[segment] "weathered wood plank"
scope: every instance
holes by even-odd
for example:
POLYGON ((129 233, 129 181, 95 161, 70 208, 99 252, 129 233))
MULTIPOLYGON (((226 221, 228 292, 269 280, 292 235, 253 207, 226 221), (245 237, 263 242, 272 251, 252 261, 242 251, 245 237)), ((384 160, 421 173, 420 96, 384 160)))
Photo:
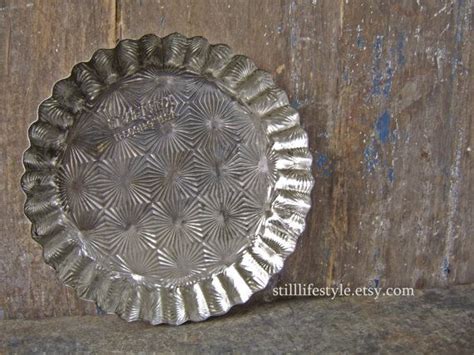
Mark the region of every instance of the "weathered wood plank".
POLYGON ((0 140, 1 154, 0 167, 2 178, 0 204, 2 208, 0 219, 1 227, 0 250, 0 318, 35 318, 74 314, 95 313, 95 307, 90 303, 79 301, 73 291, 62 286, 55 276, 54 271, 43 262, 39 245, 31 239, 29 223, 23 213, 24 195, 20 192, 19 183, 22 172, 22 153, 28 146, 26 134, 28 126, 36 119, 37 105, 50 95, 52 85, 61 78, 68 76, 74 64, 79 61, 88 59, 96 47, 113 46, 115 38, 115 1, 57 1, 0 1, 0 83, 1 87, 0 106, 0 140))
MULTIPOLYGON (((448 2, 446 7, 438 2, 425 2, 420 6, 413 2, 403 2, 348 5, 344 2, 340 9, 339 70, 336 75, 339 80, 339 89, 334 104, 336 117, 330 118, 326 133, 329 138, 322 148, 317 147, 316 169, 325 161, 324 154, 333 162, 335 175, 330 183, 336 216, 326 228, 323 221, 322 240, 328 239, 330 246, 328 263, 334 270, 328 270, 326 283, 349 283, 354 285, 377 284, 384 286, 441 286, 457 282, 459 277, 472 282, 472 259, 453 252, 456 239, 467 247, 472 239, 472 211, 461 206, 461 190, 466 191, 465 197, 472 196, 472 173, 469 169, 470 154, 468 148, 472 115, 462 109, 472 93, 469 88, 473 80, 468 68, 470 48, 469 35, 472 3, 448 2), (461 170, 464 163, 467 170, 461 170)), ((311 279, 313 271, 308 269, 300 273, 294 272, 290 277, 311 279)), ((309 252, 300 259, 309 258, 309 252)))

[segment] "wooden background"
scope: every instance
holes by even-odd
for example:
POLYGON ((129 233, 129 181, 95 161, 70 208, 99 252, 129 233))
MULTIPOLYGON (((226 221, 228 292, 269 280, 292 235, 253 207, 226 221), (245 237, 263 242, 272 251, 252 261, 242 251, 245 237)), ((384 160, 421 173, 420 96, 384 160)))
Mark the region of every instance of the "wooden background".
POLYGON ((472 0, 446 1, 434 0, 359 1, 347 0, 277 1, 273 0, 129 1, 122 0, 28 1, 0 0, 0 168, 2 175, 0 190, 0 318, 38 318, 48 316, 96 313, 92 304, 78 300, 72 291, 60 285, 51 269, 42 262, 40 247, 30 238, 30 225, 22 213, 24 198, 19 185, 22 170, 21 156, 27 145, 27 127, 36 117, 37 104, 50 95, 51 86, 59 79, 67 76, 75 62, 87 60, 98 47, 113 47, 120 38, 137 38, 149 32, 162 36, 177 31, 189 36, 201 35, 213 42, 226 42, 237 52, 250 56, 258 66, 272 72, 278 84, 288 92, 292 103, 300 112, 304 126, 309 132, 316 182, 308 228, 275 284, 289 282, 313 282, 320 286, 343 283, 350 286, 392 286, 437 287, 474 282, 473 167, 473 6, 472 0))

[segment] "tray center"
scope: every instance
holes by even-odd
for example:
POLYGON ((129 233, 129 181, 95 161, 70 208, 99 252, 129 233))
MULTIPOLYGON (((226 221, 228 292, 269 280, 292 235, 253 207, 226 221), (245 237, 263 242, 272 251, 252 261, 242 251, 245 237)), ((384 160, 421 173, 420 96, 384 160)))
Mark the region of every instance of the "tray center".
POLYGON ((238 259, 264 221, 269 192, 273 184, 274 168, 260 120, 250 109, 203 77, 179 71, 167 71, 154 67, 148 67, 115 83, 92 104, 78 116, 69 134, 61 168, 57 176, 60 200, 68 221, 77 231, 85 252, 112 271, 138 281, 160 286, 188 284, 222 271, 238 259))

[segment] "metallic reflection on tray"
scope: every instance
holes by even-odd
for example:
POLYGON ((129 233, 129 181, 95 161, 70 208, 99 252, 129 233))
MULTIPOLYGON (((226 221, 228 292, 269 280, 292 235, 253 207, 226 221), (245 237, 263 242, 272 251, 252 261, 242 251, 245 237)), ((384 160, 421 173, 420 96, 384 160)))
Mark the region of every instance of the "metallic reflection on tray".
POLYGON ((298 113, 290 107, 286 93, 276 87, 270 75, 259 69, 245 56, 233 55, 227 45, 210 45, 202 37, 186 38, 178 33, 162 38, 150 34, 138 40, 123 40, 113 49, 98 50, 89 62, 76 64, 70 77, 55 84, 52 96, 40 105, 38 119, 28 130, 31 146, 24 154, 25 173, 21 184, 27 196, 25 212, 33 224, 33 238, 43 246, 45 261, 56 269, 61 280, 75 289, 80 297, 95 301, 103 311, 115 312, 128 321, 143 319, 155 324, 163 323, 180 324, 189 320, 198 321, 227 312, 233 305, 245 302, 254 292, 265 288, 271 275, 281 270, 285 258, 294 250, 297 239, 305 227, 305 217, 310 207, 310 193, 313 183, 307 137, 300 125, 298 113))

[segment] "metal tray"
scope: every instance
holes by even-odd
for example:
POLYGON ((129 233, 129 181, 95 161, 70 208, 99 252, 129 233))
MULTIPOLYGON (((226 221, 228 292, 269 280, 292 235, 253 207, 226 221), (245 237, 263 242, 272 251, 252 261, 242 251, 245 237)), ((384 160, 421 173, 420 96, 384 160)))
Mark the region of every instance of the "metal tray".
POLYGON ((70 77, 55 84, 52 95, 39 106, 38 119, 29 129, 30 148, 24 154, 25 173, 22 178, 22 187, 27 196, 25 212, 32 223, 32 237, 43 246, 45 261, 57 270, 60 279, 82 298, 95 301, 103 311, 117 313, 128 321, 143 319, 155 324, 163 323, 180 324, 189 320, 198 321, 227 312, 233 305, 246 302, 253 293, 264 288, 272 275, 280 270, 286 257, 293 251, 298 237, 304 229, 313 181, 307 135, 300 126, 298 113, 290 106, 285 92, 276 87, 270 75, 259 69, 245 56, 233 55, 227 45, 211 45, 202 37, 187 38, 178 33, 162 38, 149 34, 138 40, 123 40, 113 49, 99 49, 89 62, 76 64, 70 77))

